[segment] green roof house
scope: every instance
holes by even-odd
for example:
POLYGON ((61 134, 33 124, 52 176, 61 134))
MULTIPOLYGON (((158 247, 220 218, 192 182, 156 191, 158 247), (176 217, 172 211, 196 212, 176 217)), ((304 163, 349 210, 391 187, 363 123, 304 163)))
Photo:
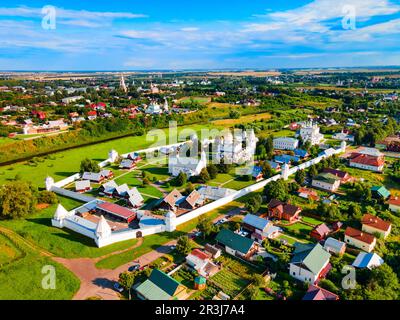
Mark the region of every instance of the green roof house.
POLYGON ((371 189, 372 195, 377 198, 382 199, 386 199, 390 197, 390 191, 388 190, 383 186, 373 186, 371 189))
POLYGON ((249 260, 257 251, 258 248, 256 243, 251 239, 241 236, 227 229, 223 229, 217 234, 216 240, 219 244, 225 247, 225 251, 230 254, 242 258, 249 260))
POLYGON ((179 300, 179 297, 183 295, 186 291, 186 287, 182 285, 177 281, 170 276, 163 272, 155 268, 148 279, 135 288, 138 297, 143 300, 179 300))
POLYGON ((329 260, 331 256, 319 243, 315 245, 311 244, 304 244, 296 243, 292 258, 289 265, 289 271, 291 276, 301 281, 311 283, 309 284, 314 284, 318 282, 318 280, 326 276, 329 271, 331 267, 329 260))
POLYGON ((338 177, 330 173, 324 172, 314 177, 312 181, 312 186, 316 188, 321 189, 332 192, 335 192, 340 187, 341 179, 338 177))

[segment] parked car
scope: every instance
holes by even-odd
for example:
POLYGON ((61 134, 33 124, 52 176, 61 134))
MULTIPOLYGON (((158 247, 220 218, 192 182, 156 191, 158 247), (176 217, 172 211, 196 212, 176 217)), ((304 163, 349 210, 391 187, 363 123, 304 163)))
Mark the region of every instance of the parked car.
POLYGON ((125 290, 124 289, 118 282, 116 282, 113 287, 114 287, 114 288, 117 292, 121 293, 125 290))
POLYGON ((140 264, 137 264, 130 266, 128 269, 129 272, 133 272, 139 270, 140 268, 140 264))
POLYGON ((244 237, 246 237, 250 234, 247 232, 242 230, 238 232, 238 234, 244 237))

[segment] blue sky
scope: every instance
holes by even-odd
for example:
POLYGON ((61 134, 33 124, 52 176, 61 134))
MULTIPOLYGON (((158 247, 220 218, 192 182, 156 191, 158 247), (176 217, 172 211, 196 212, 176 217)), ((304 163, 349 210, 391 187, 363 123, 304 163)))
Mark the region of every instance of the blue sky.
POLYGON ((400 0, 225 0, 173 1, 151 0, 144 1, 114 0, 81 1, 73 0, 19 1, 9 0, 0 5, 0 70, 129 70, 174 69, 256 69, 400 65, 400 0), (56 8, 56 29, 50 30, 42 29, 42 7, 50 4, 56 8), (343 27, 343 18, 346 23, 354 21, 353 28, 343 27))

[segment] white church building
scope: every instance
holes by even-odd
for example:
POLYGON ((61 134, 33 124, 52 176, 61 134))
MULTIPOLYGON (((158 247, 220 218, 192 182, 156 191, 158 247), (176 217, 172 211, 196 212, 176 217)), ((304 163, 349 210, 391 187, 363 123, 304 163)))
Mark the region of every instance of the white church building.
POLYGON ((243 164, 253 159, 255 152, 258 139, 256 137, 253 129, 247 131, 235 131, 233 135, 229 132, 224 135, 218 139, 214 140, 217 144, 217 159, 223 159, 225 163, 239 164, 243 164))
POLYGON ((312 123, 312 122, 308 122, 303 126, 301 127, 300 132, 300 136, 302 139, 304 144, 305 143, 310 140, 311 145, 315 145, 319 144, 324 140, 324 136, 320 133, 320 129, 317 125, 312 123))

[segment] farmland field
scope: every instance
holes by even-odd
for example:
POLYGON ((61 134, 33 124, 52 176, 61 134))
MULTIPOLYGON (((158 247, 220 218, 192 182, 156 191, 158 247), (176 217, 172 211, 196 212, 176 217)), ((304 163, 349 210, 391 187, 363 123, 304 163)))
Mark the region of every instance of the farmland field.
POLYGON ((7 238, 1 234, 0 235, 0 267, 6 264, 16 260, 22 256, 23 254, 21 250, 16 247, 14 243, 13 243, 7 238))
MULTIPOLYGON (((96 161, 102 161, 106 159, 110 150, 114 149, 121 154, 149 147, 155 141, 146 141, 146 136, 132 136, 84 147, 58 152, 48 156, 38 158, 39 160, 34 164, 27 162, 22 162, 0 167, 0 183, 5 183, 6 181, 14 179, 17 174, 24 180, 32 182, 35 186, 44 187, 44 180, 48 174, 57 181, 65 178, 79 171, 80 161, 87 157, 96 161)), ((200 132, 201 129, 215 127, 204 125, 195 125, 191 126, 186 126, 185 129, 189 128, 200 132)), ((168 139, 168 130, 165 128, 166 135, 168 139)))
POLYGON ((249 284, 249 280, 247 280, 239 276, 232 272, 227 269, 223 269, 211 278, 211 280, 217 284, 222 290, 224 293, 228 294, 231 298, 232 299, 242 290, 249 284))
POLYGON ((220 126, 233 126, 236 124, 240 124, 249 123, 257 121, 267 120, 271 119, 271 115, 268 113, 262 113, 258 114, 252 114, 240 117, 239 119, 225 119, 217 120, 213 121, 213 124, 220 126))

